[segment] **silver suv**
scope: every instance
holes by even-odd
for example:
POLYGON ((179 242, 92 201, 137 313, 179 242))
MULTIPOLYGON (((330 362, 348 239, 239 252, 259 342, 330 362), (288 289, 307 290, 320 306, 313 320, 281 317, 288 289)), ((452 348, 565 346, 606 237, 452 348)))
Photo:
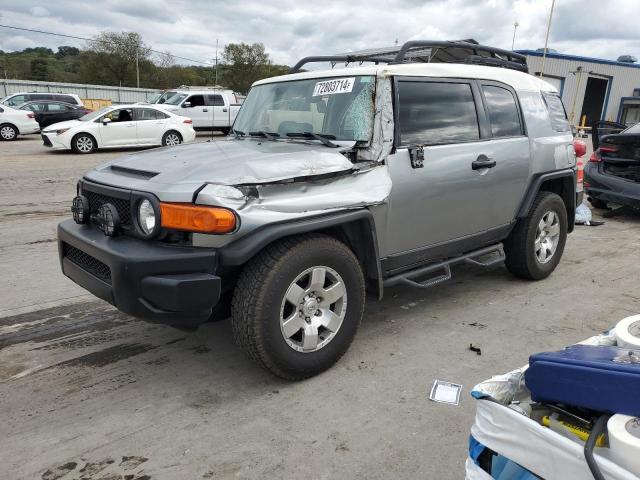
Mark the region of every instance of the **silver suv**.
POLYGON ((72 209, 74 218, 60 223, 58 230, 60 258, 64 274, 97 296, 136 317, 186 328, 230 315, 235 341, 259 364, 281 378, 302 379, 326 370, 342 356, 352 342, 364 312, 365 294, 381 298, 386 287, 401 284, 426 289, 451 278, 451 265, 462 261, 485 266, 504 261, 509 272, 534 281, 547 277, 558 265, 574 220, 576 201, 575 155, 572 134, 557 90, 526 72, 525 58, 512 52, 462 42, 410 42, 392 53, 305 58, 287 75, 255 82, 238 115, 231 135, 223 140, 134 153, 89 171, 79 182, 72 209), (357 62, 357 67, 299 72, 301 66, 315 61, 357 62))

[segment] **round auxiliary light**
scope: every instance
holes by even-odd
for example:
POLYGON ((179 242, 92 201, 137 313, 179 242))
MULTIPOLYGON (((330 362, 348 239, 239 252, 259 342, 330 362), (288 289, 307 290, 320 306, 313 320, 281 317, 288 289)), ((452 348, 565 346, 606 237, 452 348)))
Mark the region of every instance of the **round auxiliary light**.
POLYGON ((71 209, 74 221, 79 224, 85 224, 89 222, 90 218, 90 208, 89 203, 87 198, 81 195, 78 195, 73 200, 71 209))
POLYGON ((145 235, 149 236, 154 233, 157 223, 156 212, 152 204, 149 200, 145 199, 140 202, 138 209, 138 220, 140 227, 145 235))
POLYGON ((98 229, 99 227, 106 236, 113 236, 117 233, 120 223, 119 215, 115 206, 109 203, 105 203, 99 207, 97 214, 98 229))

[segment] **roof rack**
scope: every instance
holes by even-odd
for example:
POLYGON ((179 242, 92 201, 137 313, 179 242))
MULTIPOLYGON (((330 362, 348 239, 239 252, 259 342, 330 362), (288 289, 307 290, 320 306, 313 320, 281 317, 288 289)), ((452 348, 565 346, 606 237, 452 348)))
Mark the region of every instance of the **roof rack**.
POLYGON ((330 62, 333 68, 338 62, 344 62, 345 66, 351 63, 384 63, 391 64, 414 63, 462 63, 493 66, 512 69, 527 72, 526 56, 521 54, 510 51, 478 44, 474 39, 458 41, 429 41, 421 40, 409 41, 400 47, 390 47, 366 50, 337 55, 304 57, 288 73, 298 73, 304 65, 309 63, 330 62))

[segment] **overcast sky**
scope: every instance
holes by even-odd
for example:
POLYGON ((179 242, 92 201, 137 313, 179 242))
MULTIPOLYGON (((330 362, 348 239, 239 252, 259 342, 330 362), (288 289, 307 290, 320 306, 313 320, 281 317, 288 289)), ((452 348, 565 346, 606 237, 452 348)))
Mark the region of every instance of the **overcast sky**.
MULTIPOLYGON (((519 23, 515 45, 516 50, 542 47, 551 0, 371 0, 365 1, 235 0, 117 0, 79 1, 75 0, 35 1, 0 0, 0 23, 85 37, 90 37, 103 30, 136 31, 154 49, 205 61, 215 57, 216 38, 221 44, 240 42, 262 42, 275 63, 293 64, 300 57, 315 54, 328 54, 391 45, 413 39, 445 40, 474 38, 481 43, 510 49, 515 21, 519 23)), ((640 55, 640 30, 637 26, 640 0, 556 0, 549 46, 563 53, 614 59, 623 54, 640 55)), ((0 28, 0 49, 8 52, 28 47, 69 45, 83 46, 82 42, 43 35, 0 28)))

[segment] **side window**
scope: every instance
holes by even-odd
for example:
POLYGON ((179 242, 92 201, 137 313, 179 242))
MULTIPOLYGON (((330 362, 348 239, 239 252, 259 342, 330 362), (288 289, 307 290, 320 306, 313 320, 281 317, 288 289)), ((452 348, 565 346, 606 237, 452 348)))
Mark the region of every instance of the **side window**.
POLYGON ((201 106, 205 106, 205 102, 204 95, 192 95, 185 100, 188 102, 190 102, 192 107, 201 106))
POLYGON ((118 109, 107 113, 101 118, 110 118, 112 123, 118 122, 122 122, 133 121, 133 113, 132 109, 118 109))
POLYGON ((168 115, 153 109, 146 108, 144 109, 136 109, 137 120, 141 121, 152 120, 160 120, 168 117, 168 115))
POLYGON ((77 103, 76 99, 74 97, 67 95, 54 95, 54 100, 55 100, 76 105, 77 103))
POLYGON ((5 102, 8 106, 15 107, 27 101, 25 95, 17 95, 13 97, 12 97, 5 102))
POLYGON ((491 85, 483 85, 482 88, 488 109, 492 135, 494 137, 504 137, 519 136, 523 134, 522 126, 516 102, 512 92, 504 88, 491 85))
POLYGON ((422 144, 444 144, 465 142, 479 140, 480 136, 476 109, 472 92, 471 85, 467 83, 455 83, 416 81, 399 81, 399 118, 400 140, 401 145, 422 144))
POLYGON ((44 106, 47 104, 39 103, 31 103, 24 107, 34 112, 38 112, 45 111, 46 107, 44 106))
POLYGON ((63 104, 59 103, 48 103, 47 106, 48 111, 53 112, 57 112, 66 111, 70 109, 63 104))
POLYGON ((214 94, 216 95, 207 95, 208 104, 214 106, 225 106, 225 104, 224 100, 222 96, 218 94, 214 94))
POLYGON ((559 96, 553 93, 543 92, 542 96, 548 110, 551 122, 552 130, 559 132, 564 132, 571 131, 571 128, 569 124, 564 106, 559 96))

